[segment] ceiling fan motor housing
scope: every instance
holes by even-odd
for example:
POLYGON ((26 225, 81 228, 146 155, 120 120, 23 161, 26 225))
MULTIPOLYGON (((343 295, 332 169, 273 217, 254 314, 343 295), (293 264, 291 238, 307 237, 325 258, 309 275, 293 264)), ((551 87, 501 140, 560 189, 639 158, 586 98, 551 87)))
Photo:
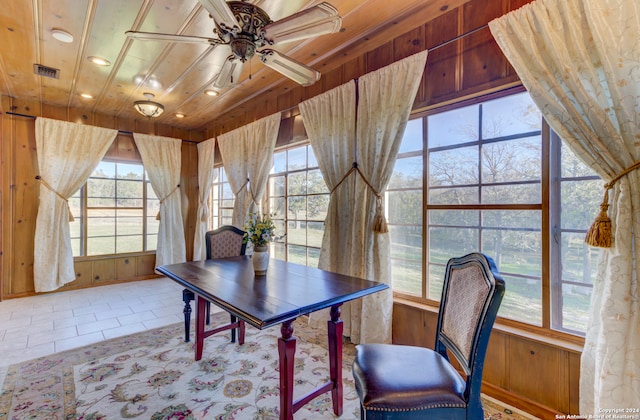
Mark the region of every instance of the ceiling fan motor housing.
POLYGON ((243 62, 254 56, 256 49, 270 43, 265 38, 264 26, 272 22, 270 18, 266 12, 260 8, 252 4, 241 1, 231 1, 227 3, 237 20, 240 28, 239 32, 221 25, 216 25, 221 39, 228 40, 234 56, 243 62))

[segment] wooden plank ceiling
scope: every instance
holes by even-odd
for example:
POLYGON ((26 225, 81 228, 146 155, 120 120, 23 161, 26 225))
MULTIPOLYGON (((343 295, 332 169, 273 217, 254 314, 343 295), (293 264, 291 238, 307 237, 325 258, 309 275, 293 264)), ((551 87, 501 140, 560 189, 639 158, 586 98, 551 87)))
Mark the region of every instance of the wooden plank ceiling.
MULTIPOLYGON (((262 64, 256 55, 244 66, 241 77, 235 86, 224 90, 216 97, 205 95, 220 68, 216 64, 221 49, 209 45, 135 40, 127 37, 124 32, 130 30, 211 37, 214 25, 206 10, 195 0, 21 0, 5 2, 0 11, 0 95, 68 108, 78 108, 129 119, 144 118, 133 109, 134 101, 145 99, 144 92, 155 94, 154 100, 164 105, 165 113, 153 121, 191 130, 202 129, 217 117, 271 89, 297 85, 293 82, 262 64), (57 79, 34 74, 34 63, 61 70, 57 79), (73 43, 64 43, 52 37, 52 29, 62 29, 73 34, 73 43), (99 67, 87 60, 91 56, 103 57, 112 64, 99 67), (92 100, 81 97, 82 93, 91 94, 92 100), (177 118, 175 113, 183 113, 186 118, 177 118)), ((327 0, 337 9, 343 21, 340 32, 302 41, 278 45, 275 49, 324 73, 329 71, 352 59, 354 51, 362 53, 363 46, 370 50, 436 17, 465 3, 470 0, 327 0)), ((275 21, 317 4, 320 0, 251 0, 275 21)))

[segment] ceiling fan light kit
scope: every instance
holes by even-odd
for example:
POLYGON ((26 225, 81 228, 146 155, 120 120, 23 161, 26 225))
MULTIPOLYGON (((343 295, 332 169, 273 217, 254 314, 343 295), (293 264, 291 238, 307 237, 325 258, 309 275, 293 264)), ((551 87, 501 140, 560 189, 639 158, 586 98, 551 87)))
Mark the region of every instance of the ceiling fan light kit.
POLYGON ((126 35, 132 38, 142 40, 161 40, 173 42, 196 43, 205 43, 215 47, 225 46, 232 54, 220 57, 220 71, 213 79, 213 87, 218 90, 232 86, 237 83, 243 64, 258 54, 262 63, 303 86, 308 86, 316 82, 321 76, 320 72, 283 54, 270 48, 259 50, 265 46, 306 39, 339 31, 342 21, 336 8, 327 3, 321 3, 274 22, 270 18, 266 12, 256 5, 243 1, 207 0, 199 0, 214 21, 215 25, 213 38, 185 35, 167 34, 133 31, 127 31, 126 35))

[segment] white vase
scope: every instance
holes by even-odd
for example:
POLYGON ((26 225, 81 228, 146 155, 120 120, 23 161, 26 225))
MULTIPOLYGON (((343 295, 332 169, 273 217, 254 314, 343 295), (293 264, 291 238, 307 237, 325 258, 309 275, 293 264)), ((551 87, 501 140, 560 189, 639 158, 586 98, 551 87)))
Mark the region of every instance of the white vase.
POLYGON ((265 275, 269 264, 269 257, 268 246, 255 246, 253 256, 252 258, 253 262, 254 271, 256 275, 265 275))

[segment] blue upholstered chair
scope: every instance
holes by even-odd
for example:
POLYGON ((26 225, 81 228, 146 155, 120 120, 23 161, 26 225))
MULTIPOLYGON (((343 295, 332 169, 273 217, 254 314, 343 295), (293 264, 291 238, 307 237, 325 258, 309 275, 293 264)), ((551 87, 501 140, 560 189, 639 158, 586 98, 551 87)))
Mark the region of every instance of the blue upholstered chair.
POLYGON ((361 419, 467 419, 480 420, 484 418, 480 395, 483 367, 490 334, 505 291, 505 285, 492 259, 480 253, 473 253, 462 257, 449 260, 446 269, 435 340, 435 350, 421 347, 387 344, 363 344, 357 346, 353 369, 356 391, 361 401, 361 419), (457 361, 464 375, 460 374, 450 362, 447 350, 457 361))
MULTIPOLYGON (((246 245, 243 241, 246 232, 232 225, 226 225, 214 230, 206 232, 205 236, 206 254, 206 259, 215 259, 235 256, 244 255, 246 250, 246 245)), ((183 311, 184 315, 185 329, 185 341, 190 342, 190 322, 192 309, 190 304, 195 298, 193 292, 183 289, 183 299, 185 306, 183 311)), ((207 302, 206 319, 206 324, 210 325, 210 302, 207 302)), ((236 329, 231 329, 231 341, 235 342, 236 329)), ((231 314, 231 323, 236 322, 236 317, 231 314)))

